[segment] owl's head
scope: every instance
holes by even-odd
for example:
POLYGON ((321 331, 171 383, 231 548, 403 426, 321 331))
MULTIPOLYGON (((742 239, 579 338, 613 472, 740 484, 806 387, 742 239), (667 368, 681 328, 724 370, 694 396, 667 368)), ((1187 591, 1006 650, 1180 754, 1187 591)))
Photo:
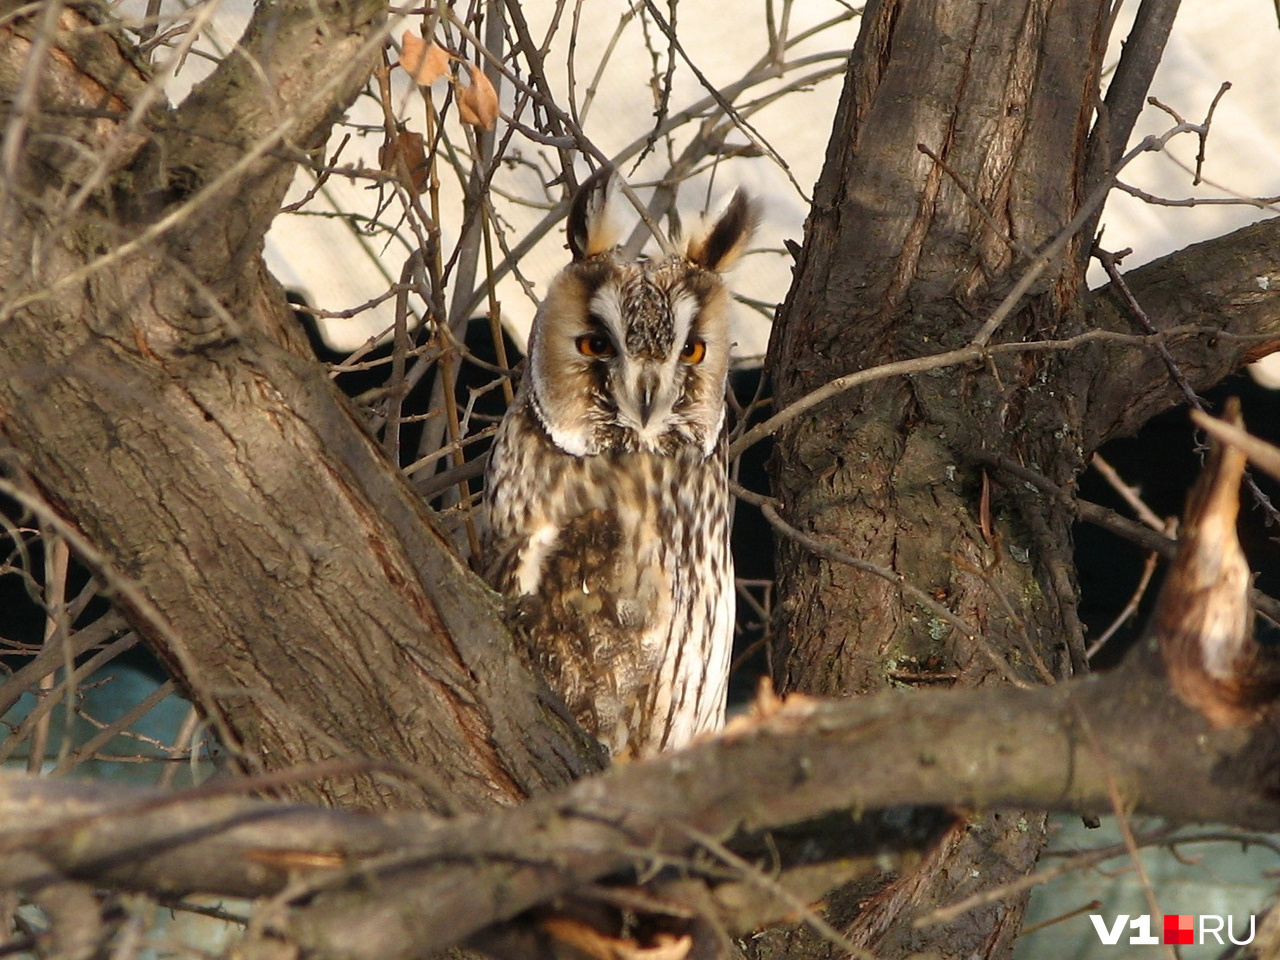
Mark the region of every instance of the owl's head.
POLYGON ((729 294, 721 275, 739 258, 758 220, 755 205, 739 190, 719 218, 684 244, 683 253, 656 260, 627 261, 618 256, 606 211, 612 176, 606 169, 585 182, 574 200, 567 226, 572 262, 555 277, 536 316, 530 338, 527 388, 536 414, 554 443, 566 453, 581 457, 613 451, 650 451, 668 453, 687 445, 709 454, 716 445, 724 420, 724 393, 729 364, 729 294))

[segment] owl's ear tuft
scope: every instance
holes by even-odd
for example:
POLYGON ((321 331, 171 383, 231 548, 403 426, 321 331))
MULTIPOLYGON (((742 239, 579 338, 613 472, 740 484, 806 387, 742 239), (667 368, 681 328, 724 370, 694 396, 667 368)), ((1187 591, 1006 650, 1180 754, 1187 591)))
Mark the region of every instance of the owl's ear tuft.
POLYGON ((612 166, 604 165, 582 184, 572 201, 567 228, 568 244, 575 261, 586 259, 608 251, 618 243, 619 232, 610 215, 610 200, 616 185, 616 172, 612 166))
POLYGON ((732 268, 744 251, 759 222, 760 212, 758 205, 744 190, 739 189, 734 195, 724 212, 714 224, 689 239, 685 254, 687 260, 707 270, 724 272, 732 268))

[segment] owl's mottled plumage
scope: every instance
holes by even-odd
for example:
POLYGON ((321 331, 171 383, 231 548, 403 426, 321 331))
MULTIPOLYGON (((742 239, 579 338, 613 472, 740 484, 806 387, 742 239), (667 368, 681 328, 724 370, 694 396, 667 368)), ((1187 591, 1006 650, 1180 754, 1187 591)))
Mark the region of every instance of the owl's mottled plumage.
POLYGON ((568 230, 573 260, 553 280, 532 327, 526 373, 494 441, 486 479, 485 574, 493 587, 512 599, 536 661, 581 724, 617 755, 643 756, 682 745, 697 733, 722 726, 735 607, 729 536, 730 506, 727 485, 725 387, 729 363, 729 295, 719 274, 736 258, 755 224, 752 205, 738 193, 718 222, 675 257, 631 262, 617 257, 604 218, 606 174, 586 182, 573 205, 568 230))

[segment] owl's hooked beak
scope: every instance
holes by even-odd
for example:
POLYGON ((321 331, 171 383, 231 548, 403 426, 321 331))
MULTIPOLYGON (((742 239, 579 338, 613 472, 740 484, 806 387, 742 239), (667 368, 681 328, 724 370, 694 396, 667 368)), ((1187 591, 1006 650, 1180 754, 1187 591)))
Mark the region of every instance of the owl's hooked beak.
POLYGON ((640 372, 637 383, 637 394, 639 399, 638 410, 642 427, 648 427, 660 389, 659 378, 657 371, 647 369, 640 372))
POLYGON ((673 400, 669 381, 665 380, 661 362, 646 358, 639 358, 623 365, 618 391, 619 409, 623 422, 629 425, 645 442, 656 441, 665 428, 673 400))

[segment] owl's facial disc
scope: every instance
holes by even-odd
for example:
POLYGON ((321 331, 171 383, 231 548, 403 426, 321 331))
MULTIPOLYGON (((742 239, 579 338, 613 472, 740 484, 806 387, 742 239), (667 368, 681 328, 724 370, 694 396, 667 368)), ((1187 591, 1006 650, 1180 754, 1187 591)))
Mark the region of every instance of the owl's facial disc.
POLYGON ((574 456, 590 456, 612 451, 670 453, 674 448, 691 445, 709 455, 717 443, 724 417, 723 400, 729 353, 727 292, 717 275, 678 259, 624 263, 604 256, 568 266, 550 285, 531 338, 528 386, 536 415, 556 447, 574 456))

